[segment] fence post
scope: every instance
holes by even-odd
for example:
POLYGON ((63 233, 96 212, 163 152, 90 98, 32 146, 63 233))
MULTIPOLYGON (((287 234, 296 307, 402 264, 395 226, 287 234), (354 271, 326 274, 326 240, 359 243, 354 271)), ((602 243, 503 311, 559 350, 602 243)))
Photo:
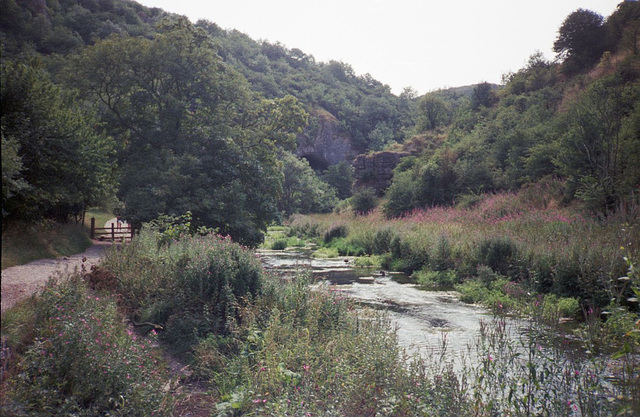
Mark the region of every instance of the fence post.
POLYGON ((95 239, 95 219, 93 216, 91 219, 90 240, 91 239, 95 239))
POLYGON ((111 233, 112 241, 115 241, 115 227, 114 223, 111 223, 111 233))
POLYGON ((130 223, 128 226, 130 230, 131 241, 132 240, 134 239, 134 229, 132 225, 130 223))

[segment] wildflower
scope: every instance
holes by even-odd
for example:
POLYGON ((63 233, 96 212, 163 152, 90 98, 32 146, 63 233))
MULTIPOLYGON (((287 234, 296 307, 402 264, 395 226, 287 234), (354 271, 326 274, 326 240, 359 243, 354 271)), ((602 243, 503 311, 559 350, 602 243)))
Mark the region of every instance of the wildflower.
POLYGON ((303 365, 303 367, 304 371, 308 371, 310 368, 310 366, 308 365, 303 365))

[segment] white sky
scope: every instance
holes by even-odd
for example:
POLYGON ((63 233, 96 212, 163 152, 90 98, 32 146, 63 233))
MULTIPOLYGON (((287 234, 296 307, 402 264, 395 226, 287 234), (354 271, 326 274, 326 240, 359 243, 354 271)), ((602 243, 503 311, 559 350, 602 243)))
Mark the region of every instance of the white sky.
POLYGON ((281 43, 288 48, 298 48, 322 62, 334 60, 350 64, 358 76, 367 73, 388 86, 398 95, 404 87, 413 87, 420 94, 440 88, 462 86, 486 81, 500 84, 503 74, 524 67, 530 55, 540 50, 548 59, 553 59, 552 46, 560 26, 568 14, 580 8, 591 10, 606 17, 613 13, 621 0, 457 0, 316 0, 311 2, 303 0, 138 0, 141 4, 188 16, 194 23, 200 19, 207 19, 226 29, 237 29, 254 39, 281 43))

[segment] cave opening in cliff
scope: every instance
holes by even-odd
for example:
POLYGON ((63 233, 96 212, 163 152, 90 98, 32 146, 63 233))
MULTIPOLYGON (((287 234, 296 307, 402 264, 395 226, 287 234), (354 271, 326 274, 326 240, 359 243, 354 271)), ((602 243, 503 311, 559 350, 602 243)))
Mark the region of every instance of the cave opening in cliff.
POLYGON ((303 155, 301 157, 307 160, 312 169, 317 172, 323 172, 327 170, 330 164, 323 158, 313 154, 303 155))

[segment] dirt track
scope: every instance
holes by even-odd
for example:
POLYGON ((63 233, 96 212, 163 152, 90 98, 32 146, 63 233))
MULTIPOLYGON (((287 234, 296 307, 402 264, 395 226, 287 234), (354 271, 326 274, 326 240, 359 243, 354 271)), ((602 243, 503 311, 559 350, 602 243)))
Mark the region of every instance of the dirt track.
MULTIPOLYGON (((42 289, 49 278, 59 272, 72 271, 77 268, 79 270, 83 267, 87 270, 98 263, 106 250, 111 247, 111 242, 105 241, 93 241, 94 244, 82 253, 71 256, 52 259, 44 259, 31 262, 27 264, 17 266, 4 269, 1 274, 1 313, 11 307, 21 300, 42 289)), ((115 218, 107 223, 106 227, 115 220, 115 218)))

